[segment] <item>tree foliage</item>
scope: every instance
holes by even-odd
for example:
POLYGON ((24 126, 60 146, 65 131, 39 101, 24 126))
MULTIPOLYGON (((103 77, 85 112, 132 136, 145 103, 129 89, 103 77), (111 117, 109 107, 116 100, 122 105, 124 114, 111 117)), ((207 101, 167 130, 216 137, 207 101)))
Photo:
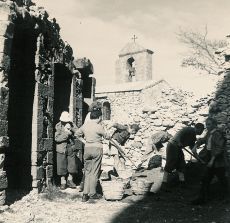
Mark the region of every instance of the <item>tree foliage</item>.
POLYGON ((176 34, 179 41, 189 48, 188 49, 187 53, 183 59, 182 62, 182 67, 192 67, 206 72, 210 74, 214 74, 216 75, 221 73, 223 69, 223 62, 224 64, 223 58, 219 56, 219 55, 215 53, 222 48, 227 47, 228 44, 226 40, 212 40, 208 39, 207 34, 208 36, 208 30, 206 26, 203 33, 194 31, 191 31, 180 29, 178 33, 176 34))

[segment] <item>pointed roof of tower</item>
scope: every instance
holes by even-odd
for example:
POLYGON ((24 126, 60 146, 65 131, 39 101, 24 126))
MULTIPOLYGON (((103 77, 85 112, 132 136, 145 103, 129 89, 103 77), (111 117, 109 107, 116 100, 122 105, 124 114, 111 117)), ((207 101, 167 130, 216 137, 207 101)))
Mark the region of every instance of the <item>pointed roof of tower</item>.
POLYGON ((120 56, 124 56, 126 55, 138 53, 147 51, 148 52, 152 54, 153 54, 153 51, 147 49, 143 47, 135 42, 129 42, 131 43, 127 43, 122 49, 119 54, 119 58, 120 56))

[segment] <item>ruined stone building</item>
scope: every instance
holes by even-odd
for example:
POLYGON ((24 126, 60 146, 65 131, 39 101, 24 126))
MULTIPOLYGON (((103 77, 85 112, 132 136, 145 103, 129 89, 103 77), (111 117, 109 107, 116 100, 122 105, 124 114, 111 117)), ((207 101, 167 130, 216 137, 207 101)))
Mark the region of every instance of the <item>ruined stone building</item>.
MULTIPOLYGON (((103 119, 107 120, 111 118, 116 119, 115 116, 120 116, 122 112, 125 114, 133 115, 134 111, 140 110, 143 106, 148 104, 148 100, 153 97, 158 88, 169 88, 169 86, 166 82, 162 80, 157 82, 153 80, 152 73, 152 57, 153 51, 152 51, 141 46, 135 42, 127 43, 122 49, 119 54, 119 58, 116 62, 115 68, 116 74, 116 84, 99 87, 97 87, 96 92, 96 98, 102 102, 103 114, 103 119)), ((126 115, 119 118, 123 117, 127 119, 126 115)))
POLYGON ((69 44, 63 41, 60 36, 60 28, 55 19, 50 19, 47 12, 42 7, 38 7, 30 1, 22 0, 13 1, 7 0, 1 0, 0 3, 0 203, 3 204, 5 199, 5 190, 7 187, 12 188, 22 188, 27 189, 36 188, 40 189, 44 185, 52 184, 55 171, 53 138, 55 125, 59 120, 60 115, 63 110, 69 111, 75 123, 79 126, 81 125, 87 112, 87 102, 93 100, 94 92, 95 79, 88 76, 93 74, 93 66, 88 58, 74 59, 72 49, 69 44))
POLYGON ((197 98, 190 92, 186 92, 179 89, 173 89, 165 80, 155 81, 152 77, 152 64, 150 58, 153 52, 134 43, 130 43, 125 46, 119 55, 119 58, 116 64, 116 85, 96 87, 96 97, 102 104, 103 119, 112 121, 105 121, 105 123, 115 122, 128 124, 129 123, 137 123, 141 128, 130 142, 129 148, 126 152, 129 154, 133 161, 138 163, 145 150, 145 143, 150 135, 162 130, 166 130, 173 135, 180 129, 185 126, 190 126, 198 122, 205 123, 206 117, 214 117, 218 123, 218 127, 222 130, 226 140, 226 152, 229 170, 228 172, 230 177, 230 167, 229 163, 230 157, 230 74, 230 53, 229 46, 225 49, 221 49, 218 53, 219 57, 222 57, 223 62, 223 74, 222 78, 217 84, 215 91, 202 98, 197 98), (131 68, 133 61, 135 61, 135 69, 131 68), (140 68, 142 73, 137 73, 140 68), (135 70, 135 75, 132 74, 135 70))

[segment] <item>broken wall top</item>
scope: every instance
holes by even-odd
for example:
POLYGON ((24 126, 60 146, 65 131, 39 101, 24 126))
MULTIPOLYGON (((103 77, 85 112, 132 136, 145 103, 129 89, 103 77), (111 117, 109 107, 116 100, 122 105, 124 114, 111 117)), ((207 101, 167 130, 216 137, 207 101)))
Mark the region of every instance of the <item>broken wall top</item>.
POLYGON ((24 29, 31 30, 34 34, 38 36, 38 35, 42 34, 44 38, 45 51, 42 53, 50 60, 54 60, 54 62, 60 63, 64 64, 71 69, 73 67, 72 63, 73 59, 73 51, 71 47, 68 43, 61 39, 60 34, 60 27, 57 22, 55 18, 50 19, 48 14, 46 10, 42 7, 36 6, 36 4, 29 0, 16 0, 12 1, 8 0, 0 0, 0 17, 1 23, 4 21, 8 21, 9 23, 16 24, 14 28, 23 30, 24 29))

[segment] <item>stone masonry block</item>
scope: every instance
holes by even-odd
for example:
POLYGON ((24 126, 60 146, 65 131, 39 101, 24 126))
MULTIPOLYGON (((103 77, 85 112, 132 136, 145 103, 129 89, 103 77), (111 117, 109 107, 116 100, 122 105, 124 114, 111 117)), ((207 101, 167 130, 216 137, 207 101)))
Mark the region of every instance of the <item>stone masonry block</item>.
POLYGON ((38 152, 45 151, 44 144, 44 142, 42 138, 39 138, 38 141, 37 150, 38 152))
MULTIPOLYGON (((48 127, 48 134, 49 138, 53 137, 53 133, 54 129, 53 131, 53 127, 54 126, 50 125, 48 127)), ((51 148, 50 147, 50 149, 51 149, 51 148)))
POLYGON ((11 51, 12 41, 12 39, 3 37, 4 36, 0 36, 0 47, 1 45, 0 49, 0 53, 4 53, 8 55, 10 55, 11 51))
POLYGON ((53 86, 49 86, 49 90, 48 94, 49 98, 54 99, 54 87, 53 86))
POLYGON ((53 152, 48 152, 47 155, 47 159, 46 159, 48 164, 53 164, 53 152))
POLYGON ((4 71, 9 71, 10 67, 10 59, 9 55, 7 55, 4 53, 0 53, 0 61, 1 67, 2 67, 6 70, 4 71))
POLYGON ((6 191, 4 190, 0 190, 0 206, 5 204, 6 196, 6 191))
POLYGON ((46 168, 46 177, 48 178, 52 178, 53 176, 53 166, 52 165, 48 165, 46 168))
POLYGON ((8 121, 2 120, 0 120, 0 136, 6 136, 8 131, 8 121))
POLYGON ((5 171, 1 171, 0 174, 0 189, 6 189, 8 185, 6 173, 5 171))
POLYGON ((34 180, 37 179, 35 180, 40 180, 44 178, 44 170, 42 166, 37 167, 39 166, 32 166, 31 169, 31 173, 34 180))
POLYGON ((38 139, 42 139, 43 127, 43 121, 39 123, 38 121, 37 128, 37 132, 38 134, 37 135, 38 139))
POLYGON ((54 100, 53 99, 49 97, 48 102, 48 111, 52 114, 53 114, 53 110, 54 100))
POLYGON ((83 102, 81 98, 77 98, 76 101, 76 106, 78 109, 82 109, 83 107, 83 102))
POLYGON ((46 151, 52 151, 53 149, 53 139, 51 138, 46 138, 48 139, 43 139, 43 144, 45 152, 46 151))
POLYGON ((3 120, 7 120, 8 104, 9 95, 9 91, 8 88, 4 87, 1 87, 0 90, 0 119, 3 120))
POLYGON ((14 24, 8 21, 0 21, 0 36, 3 36, 7 38, 13 38, 14 30, 14 24))
POLYGON ((41 184, 42 186, 41 181, 42 180, 33 180, 32 183, 32 187, 35 188, 39 188, 37 189, 41 188, 41 184))
POLYGON ((6 104, 4 104, 0 102, 0 119, 5 120, 7 119, 8 105, 6 104))
POLYGON ((42 97, 47 96, 48 98, 50 88, 48 88, 50 87, 43 84, 39 83, 38 84, 38 95, 40 96, 44 96, 42 97))
POLYGON ((46 152, 38 152, 37 155, 37 164, 38 166, 42 165, 44 160, 46 157, 46 152))
POLYGON ((0 87, 0 102, 4 104, 8 104, 9 94, 9 89, 6 87, 0 87))
POLYGON ((1 136, 0 139, 0 148, 5 148, 9 147, 9 137, 5 136, 1 136))
POLYGON ((31 159, 32 165, 39 166, 41 166, 43 163, 43 161, 46 156, 46 152, 32 152, 31 159))

